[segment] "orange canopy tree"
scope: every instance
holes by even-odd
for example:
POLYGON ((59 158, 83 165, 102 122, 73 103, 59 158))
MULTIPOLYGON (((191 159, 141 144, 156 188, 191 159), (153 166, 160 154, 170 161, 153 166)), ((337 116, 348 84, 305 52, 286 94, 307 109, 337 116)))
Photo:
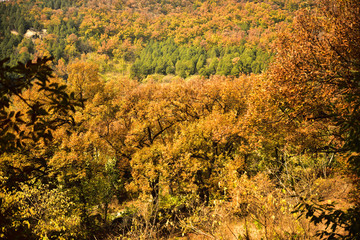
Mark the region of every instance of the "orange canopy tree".
MULTIPOLYGON (((360 6, 358 0, 336 0, 327 1, 319 0, 313 9, 303 10, 298 13, 292 28, 280 36, 277 45, 277 57, 269 73, 272 80, 273 96, 284 115, 292 122, 307 122, 307 127, 321 124, 319 137, 326 141, 311 150, 349 154, 350 167, 356 176, 360 176, 360 109, 360 60, 360 6)), ((348 233, 349 239, 359 238, 359 208, 355 206, 346 212, 335 210, 332 206, 324 205, 319 209, 323 212, 318 214, 313 205, 302 205, 307 207, 308 216, 312 217, 312 221, 316 223, 326 220, 328 226, 331 225, 331 232, 322 232, 322 236, 334 237, 336 227, 343 227, 348 233)))

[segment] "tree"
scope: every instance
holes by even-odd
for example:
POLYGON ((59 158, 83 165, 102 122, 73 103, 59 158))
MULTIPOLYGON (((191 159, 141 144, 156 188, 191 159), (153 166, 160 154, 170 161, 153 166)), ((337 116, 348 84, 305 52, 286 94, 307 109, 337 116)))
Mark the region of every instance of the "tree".
POLYGON ((72 124, 73 120, 70 113, 75 110, 76 102, 73 94, 69 94, 65 92, 66 86, 49 80, 51 76, 52 71, 47 63, 52 59, 46 58, 38 58, 35 63, 28 61, 25 65, 21 63, 14 67, 5 66, 7 59, 0 62, 1 72, 0 78, 1 82, 0 88, 1 94, 0 108, 1 116, 1 128, 3 129, 0 136, 1 146, 1 152, 7 152, 16 149, 23 148, 30 144, 35 144, 41 141, 46 142, 51 139, 51 131, 60 125, 65 124, 72 124), (34 89, 44 93, 42 96, 36 94, 34 98, 22 96, 26 91, 30 91, 34 89), (15 100, 21 102, 24 108, 17 111, 11 108, 15 100), (33 140, 28 143, 26 139, 33 140), (51 114, 52 118, 48 118, 51 114))
POLYGON ((204 55, 200 55, 200 56, 196 64, 196 70, 199 74, 200 72, 204 67, 206 64, 206 56, 204 55))
POLYGON ((99 72, 98 65, 90 62, 79 61, 68 65, 68 73, 69 75, 68 79, 69 87, 77 96, 81 101, 92 100, 97 93, 102 91, 103 85, 99 77, 99 72))
MULTIPOLYGON (((52 183, 51 170, 49 160, 53 153, 52 143, 54 131, 64 125, 71 125, 75 123, 72 115, 78 103, 73 94, 67 94, 65 85, 51 79, 52 70, 49 66, 50 58, 39 58, 33 62, 29 61, 25 64, 20 63, 12 68, 6 65, 7 59, 0 61, 0 129, 0 155, 1 175, 0 189, 1 193, 0 204, 1 224, 4 237, 8 239, 35 238, 42 236, 43 232, 38 232, 37 224, 42 224, 41 220, 35 216, 28 215, 23 209, 32 208, 30 199, 33 193, 24 193, 25 189, 37 191, 39 185, 52 183), (11 200, 13 196, 20 201, 17 203, 11 200)), ((36 194, 42 194, 40 189, 36 194)))
MULTIPOLYGON (((285 116, 293 121, 306 122, 309 127, 320 123, 327 127, 325 138, 328 140, 313 150, 340 153, 344 153, 349 156, 350 170, 358 177, 360 173, 360 113, 359 109, 360 103, 360 90, 359 85, 360 67, 359 63, 360 53, 359 47, 360 41, 359 26, 360 20, 360 9, 357 0, 349 1, 319 1, 314 10, 303 10, 298 13, 292 29, 279 38, 277 50, 278 55, 270 71, 270 75, 273 80, 273 94, 285 116)), ((337 236, 334 232, 338 228, 343 228, 347 233, 344 239, 352 239, 359 238, 359 229, 358 221, 360 214, 358 202, 356 199, 357 204, 346 212, 336 210, 330 206, 316 206, 305 203, 301 205, 314 224, 326 220, 327 227, 331 225, 332 233, 325 231, 319 234, 323 237, 327 236, 331 238, 337 236)), ((319 134, 319 138, 324 138, 324 134, 319 134)), ((358 179, 354 182, 359 187, 358 179)))

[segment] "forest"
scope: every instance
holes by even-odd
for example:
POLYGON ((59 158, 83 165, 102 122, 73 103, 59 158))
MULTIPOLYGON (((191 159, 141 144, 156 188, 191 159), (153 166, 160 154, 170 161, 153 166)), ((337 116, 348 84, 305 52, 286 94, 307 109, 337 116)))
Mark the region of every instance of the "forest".
POLYGON ((57 239, 102 240, 129 239, 195 239, 263 239, 267 240, 308 239, 360 239, 360 2, 355 0, 40 0, 0 0, 0 239, 8 240, 57 239))

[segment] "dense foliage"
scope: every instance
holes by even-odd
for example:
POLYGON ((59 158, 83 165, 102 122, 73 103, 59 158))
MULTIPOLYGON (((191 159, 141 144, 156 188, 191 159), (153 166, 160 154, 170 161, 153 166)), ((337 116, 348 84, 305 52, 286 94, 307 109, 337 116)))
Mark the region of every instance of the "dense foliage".
POLYGON ((0 239, 200 239, 343 239, 359 239, 359 145, 359 95, 360 4, 357 0, 305 1, 290 0, 232 1, 103 0, 52 1, 0 1, 0 58, 11 57, 0 62, 0 239))
POLYGON ((247 47, 243 44, 238 46, 230 46, 222 48, 218 47, 214 47, 207 49, 203 47, 190 46, 179 46, 169 39, 165 42, 150 42, 140 53, 131 68, 131 76, 140 79, 152 74, 157 74, 168 75, 175 74, 183 78, 185 78, 195 74, 208 77, 212 75, 235 76, 239 76, 239 74, 260 73, 265 69, 270 58, 270 54, 256 47, 251 48, 247 47))
POLYGON ((259 2, 243 1, 218 1, 214 2, 206 1, 122 1, 118 0, 110 1, 41 1, 28 0, 24 1, 3 1, 0 6, 2 15, 0 26, 0 59, 10 56, 13 66, 18 61, 24 62, 37 56, 53 56, 56 62, 61 61, 69 62, 85 54, 94 53, 101 55, 110 62, 119 62, 126 67, 134 64, 132 74, 139 78, 155 73, 166 74, 166 68, 169 67, 168 72, 184 77, 189 75, 198 74, 206 76, 217 74, 238 76, 239 74, 252 72, 259 73, 265 69, 268 64, 271 55, 269 45, 275 37, 277 31, 292 20, 293 10, 309 6, 299 1, 263 1, 259 2), (166 55, 170 51, 178 52, 179 56, 171 60, 172 64, 167 60, 163 64, 160 55, 147 57, 149 51, 159 50, 166 55), (189 60, 196 61, 193 67, 184 66, 189 60), (187 55, 183 50, 189 47, 194 49, 192 53, 187 55), (194 56, 202 56, 197 70, 198 59, 194 56), (223 65, 217 69, 217 62, 223 65), (139 68, 145 68, 139 72, 139 68))

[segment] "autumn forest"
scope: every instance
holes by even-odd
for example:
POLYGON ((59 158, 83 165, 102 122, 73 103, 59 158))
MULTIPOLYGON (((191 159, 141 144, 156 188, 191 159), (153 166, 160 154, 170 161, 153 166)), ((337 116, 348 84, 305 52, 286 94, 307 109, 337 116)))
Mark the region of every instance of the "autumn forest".
POLYGON ((225 239, 263 240, 312 239, 360 239, 360 0, 55 0, 2 0, 0 4, 0 240, 64 239, 97 240, 134 239, 225 239))

